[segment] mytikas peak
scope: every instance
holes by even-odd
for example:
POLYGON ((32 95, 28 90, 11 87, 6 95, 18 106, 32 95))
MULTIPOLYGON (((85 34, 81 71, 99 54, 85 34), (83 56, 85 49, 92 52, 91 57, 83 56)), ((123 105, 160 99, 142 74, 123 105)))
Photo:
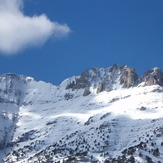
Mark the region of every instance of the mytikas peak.
POLYGON ((5 74, 0 76, 0 162, 9 163, 89 163, 93 162, 100 163, 163 163, 163 72, 158 68, 154 68, 145 72, 140 78, 137 74, 134 68, 131 68, 125 65, 121 66, 115 64, 111 67, 105 68, 94 68, 86 70, 79 76, 74 76, 63 81, 60 85, 56 86, 52 84, 34 80, 33 78, 21 75, 11 74, 5 74))

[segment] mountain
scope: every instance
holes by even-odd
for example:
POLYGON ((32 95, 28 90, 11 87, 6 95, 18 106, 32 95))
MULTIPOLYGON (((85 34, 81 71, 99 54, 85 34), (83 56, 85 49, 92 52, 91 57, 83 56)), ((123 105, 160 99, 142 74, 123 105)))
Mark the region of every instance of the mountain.
POLYGON ((121 66, 115 64, 111 67, 107 68, 94 68, 86 70, 79 76, 74 76, 63 81, 60 85, 56 86, 52 84, 41 81, 36 81, 34 78, 21 75, 11 74, 0 75, 0 162, 9 163, 67 163, 76 162, 119 163, 159 163, 163 162, 163 72, 158 68, 154 68, 145 72, 140 78, 134 69, 125 65, 121 66))

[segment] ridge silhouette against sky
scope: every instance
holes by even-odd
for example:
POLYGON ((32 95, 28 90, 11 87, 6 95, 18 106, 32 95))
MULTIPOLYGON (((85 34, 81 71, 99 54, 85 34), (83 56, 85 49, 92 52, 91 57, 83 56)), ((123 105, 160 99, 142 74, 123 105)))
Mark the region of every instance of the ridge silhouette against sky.
MULTIPOLYGON (((18 36, 14 33, 10 42, 10 46, 4 46, 10 48, 9 55, 1 49, 4 40, 0 39, 0 74, 9 73, 13 73, 22 74, 34 77, 37 80, 42 80, 56 84, 68 77, 75 75, 79 75, 85 69, 93 67, 108 67, 116 63, 120 65, 125 64, 136 69, 137 72, 140 76, 144 71, 157 66, 163 70, 163 20, 163 0, 103 0, 60 0, 14 0, 16 2, 22 2, 25 4, 19 4, 19 10, 23 16, 31 18, 34 16, 40 20, 40 24, 38 23, 36 28, 31 28, 32 32, 36 31, 38 35, 33 35, 22 43, 20 49, 14 50, 15 43, 19 43, 18 41, 20 32, 18 30, 18 36), (55 28, 48 28, 46 31, 42 30, 40 34, 37 29, 43 29, 39 25, 42 26, 42 20, 43 18, 45 27, 55 24, 55 28), (31 40, 35 42, 30 46, 31 40), (41 14, 47 15, 42 18, 41 14), (60 33, 59 37, 58 36, 58 28, 60 33), (37 44, 33 48, 33 44, 37 44), (12 45, 13 47, 13 55, 12 52, 12 45), (67 37, 60 37, 62 35, 67 37)), ((0 22, 2 18, 7 19, 6 15, 1 14, 4 0, 0 0, 0 22)), ((11 31, 16 31, 14 24, 8 22, 7 25, 13 27, 11 31)), ((22 29, 22 33, 26 33, 26 24, 25 24, 22 29)), ((23 21, 22 18, 19 24, 22 27, 23 21)), ((10 5, 13 0, 7 0, 10 5)), ((4 33, 0 29, 0 36, 4 33)))

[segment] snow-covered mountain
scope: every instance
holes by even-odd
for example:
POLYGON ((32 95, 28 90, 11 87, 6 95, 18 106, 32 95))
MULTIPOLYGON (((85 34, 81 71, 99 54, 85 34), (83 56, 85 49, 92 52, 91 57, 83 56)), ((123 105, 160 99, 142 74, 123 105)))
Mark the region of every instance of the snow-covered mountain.
POLYGON ((159 163, 163 162, 163 73, 160 69, 156 68, 149 70, 139 77, 134 69, 126 66, 113 65, 112 67, 106 68, 94 68, 84 71, 80 76, 76 76, 66 79, 58 86, 40 81, 36 81, 30 77, 13 74, 5 74, 0 76, 0 162, 11 163, 50 163, 54 162, 59 163, 63 162, 68 163, 74 162, 123 163, 135 162, 146 163, 159 163))

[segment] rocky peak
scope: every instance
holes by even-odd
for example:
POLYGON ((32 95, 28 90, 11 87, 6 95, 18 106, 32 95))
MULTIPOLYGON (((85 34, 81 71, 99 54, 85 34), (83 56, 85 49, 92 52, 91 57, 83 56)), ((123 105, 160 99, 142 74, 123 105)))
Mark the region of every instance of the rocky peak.
POLYGON ((33 77, 29 77, 24 75, 19 75, 12 73, 6 73, 8 74, 4 74, 0 76, 1 81, 3 78, 3 80, 7 80, 18 81, 29 82, 35 79, 31 78, 33 77))
POLYGON ((2 95, 3 99, 1 99, 1 101, 5 101, 9 99, 13 102, 14 100, 17 103, 19 103, 21 97, 23 96, 25 88, 28 82, 33 81, 31 80, 35 80, 33 78, 21 75, 11 74, 12 73, 8 74, 5 74, 0 76, 0 99, 2 95))
POLYGON ((157 84, 161 86, 163 86, 163 72, 158 68, 154 68, 146 72, 139 78, 134 68, 130 67, 126 65, 120 66, 116 64, 115 63, 112 67, 104 68, 92 68, 84 71, 81 75, 81 76, 71 83, 67 85, 66 89, 70 89, 74 90, 79 89, 84 89, 84 94, 82 95, 86 96, 91 93, 99 93, 103 91, 107 91, 116 90, 122 88, 128 88, 140 85, 145 86, 155 85, 157 84))
POLYGON ((109 73, 110 71, 113 75, 116 71, 117 70, 120 68, 119 65, 115 64, 111 67, 110 66, 109 73))
POLYGON ((33 78, 21 75, 11 74, 3 74, 5 75, 1 75, 0 78, 0 84, 1 82, 0 89, 12 90, 15 89, 20 89, 21 87, 29 82, 34 80, 33 78))
POLYGON ((28 76, 14 74, 8 73, 9 74, 4 74, 0 76, 0 79, 1 85, 4 84, 9 87, 11 88, 12 87, 18 87, 23 84, 25 84, 29 82, 35 80, 31 77, 26 77, 28 76))
POLYGON ((149 70, 144 73, 139 80, 139 84, 142 83, 143 83, 143 86, 158 85, 163 86, 163 70, 162 72, 159 68, 155 67, 155 68, 149 70))
POLYGON ((134 68, 130 68, 125 65, 121 67, 120 76, 120 84, 124 85, 123 86, 123 88, 129 88, 135 86, 137 82, 138 78, 138 76, 134 68))
POLYGON ((120 66, 116 64, 115 63, 112 67, 104 68, 94 68, 86 70, 82 73, 80 77, 71 83, 65 88, 68 89, 73 89, 71 90, 80 89, 85 89, 83 95, 85 96, 91 93, 91 92, 98 93, 102 92, 103 91, 108 91, 115 90, 121 88, 128 88, 133 86, 136 84, 138 77, 138 76, 133 68, 126 67, 128 66, 126 65, 120 66))

